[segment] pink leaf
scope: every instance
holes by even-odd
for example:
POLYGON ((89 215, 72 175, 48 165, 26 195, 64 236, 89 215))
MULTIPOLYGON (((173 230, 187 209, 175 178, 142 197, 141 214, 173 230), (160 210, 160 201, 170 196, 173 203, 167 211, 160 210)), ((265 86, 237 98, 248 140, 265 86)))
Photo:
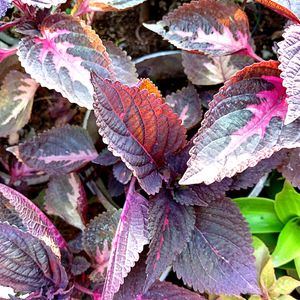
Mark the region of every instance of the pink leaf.
POLYGON ((51 222, 38 207, 35 206, 31 201, 21 194, 7 186, 0 184, 0 196, 1 206, 7 210, 8 209, 14 214, 20 218, 23 225, 26 229, 31 234, 39 239, 44 241, 46 245, 48 245, 56 255, 60 257, 60 248, 65 248, 66 244, 63 238, 59 232, 51 222))
POLYGON ((220 181, 225 177, 230 177, 256 165, 260 160, 270 157, 273 153, 285 148, 292 148, 299 147, 300 140, 297 133, 300 120, 285 126, 284 125, 287 109, 285 89, 282 85, 282 80, 279 76, 278 63, 273 61, 269 61, 252 65, 237 73, 233 78, 229 80, 212 101, 199 131, 194 140, 194 146, 190 151, 190 158, 188 162, 188 168, 180 182, 182 184, 194 184, 203 182, 209 184, 215 181, 220 181))
POLYGON ((111 77, 110 68, 111 62, 101 41, 96 33, 80 19, 68 15, 60 14, 54 14, 45 18, 40 26, 40 36, 31 36, 25 37, 20 41, 18 55, 22 65, 29 74, 38 82, 42 85, 50 89, 54 89, 59 92, 70 101, 92 110, 93 95, 94 91, 90 79, 90 72, 94 72, 99 75, 107 78, 111 77))
POLYGON ((292 25, 286 29, 283 35, 284 40, 278 43, 279 48, 278 52, 279 56, 279 59, 281 63, 279 67, 282 71, 281 76, 283 79, 283 84, 287 89, 287 96, 288 110, 285 122, 285 124, 289 124, 295 120, 300 116, 300 88, 298 83, 299 79, 298 69, 300 56, 300 25, 292 25))
POLYGON ((46 191, 45 198, 45 208, 48 214, 55 215, 60 217, 68 223, 84 231, 85 225, 85 215, 87 207, 87 200, 83 185, 82 184, 79 177, 76 173, 70 173, 70 174, 52 177, 49 182, 48 187, 46 191))
POLYGON ((29 166, 38 170, 42 170, 53 175, 69 173, 83 166, 97 157, 97 152, 90 137, 85 129, 78 127, 66 125, 66 126, 52 129, 32 138, 17 146, 8 148, 8 150, 14 154, 19 159, 29 166))
POLYGON ((164 166, 166 157, 180 150, 186 144, 185 129, 180 123, 180 119, 171 110, 161 97, 156 94, 149 92, 148 88, 140 90, 138 87, 129 87, 117 82, 112 82, 93 75, 92 80, 95 90, 95 98, 94 107, 100 134, 105 142, 114 155, 120 157, 126 165, 138 179, 141 186, 148 194, 155 194, 161 186, 162 180, 158 170, 164 166))
POLYGON ((131 186, 127 194, 126 200, 118 226, 117 231, 112 243, 112 251, 107 272, 102 298, 106 300, 111 300, 120 287, 123 283, 126 276, 139 258, 139 254, 143 249, 144 245, 149 242, 149 235, 147 227, 148 225, 148 201, 132 189, 134 181, 132 181, 131 186))
POLYGON ((244 53, 251 56, 255 56, 254 52, 250 45, 250 37, 248 21, 246 14, 235 4, 227 1, 203 0, 199 0, 184 4, 177 9, 167 15, 159 22, 155 24, 144 24, 145 27, 161 35, 171 43, 180 49, 219 56, 240 52, 244 53))
POLYGON ((89 0, 89 8, 94 11, 115 11, 127 9, 135 6, 141 4, 141 3, 147 1, 145 0, 126 0, 128 1, 120 0, 89 0))

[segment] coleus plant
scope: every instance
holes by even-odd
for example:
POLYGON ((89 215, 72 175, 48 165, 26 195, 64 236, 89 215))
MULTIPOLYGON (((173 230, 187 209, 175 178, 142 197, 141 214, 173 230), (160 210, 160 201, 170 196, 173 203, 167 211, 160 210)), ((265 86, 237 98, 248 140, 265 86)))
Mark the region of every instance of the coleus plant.
MULTIPOLYGON (((5 0, 0 2, 0 16, 11 6, 15 8, 11 21, 0 23, 0 31, 14 27, 22 36, 17 48, 3 49, 0 53, 1 69, 0 136, 12 138, 29 122, 36 91, 40 85, 60 93, 71 102, 94 111, 100 136, 108 148, 99 153, 86 129, 65 124, 34 136, 22 138, 22 142, 6 148, 1 158, 1 168, 6 176, 1 175, 0 196, 0 247, 3 254, 0 258, 0 284, 13 288, 15 292, 27 293, 27 299, 81 299, 83 293, 98 299, 206 299, 206 294, 263 294, 257 278, 250 231, 237 206, 226 195, 226 191, 252 187, 263 175, 280 166, 284 173, 297 187, 300 183, 293 167, 299 163, 299 92, 298 83, 299 13, 297 4, 289 6, 286 1, 257 1, 289 18, 292 23, 284 32, 284 41, 279 43, 279 61, 263 61, 253 50, 247 16, 239 6, 231 1, 219 0, 195 0, 171 12, 156 24, 145 24, 146 27, 156 32, 183 51, 183 62, 188 78, 197 85, 225 84, 213 98, 203 118, 200 99, 195 88, 191 85, 164 98, 158 88, 148 79, 139 79, 134 65, 126 53, 110 42, 103 43, 97 34, 79 17, 88 12, 126 9, 144 1, 77 1, 70 15, 63 13, 60 5, 67 1, 5 0), (18 182, 29 178, 46 186, 44 209, 47 214, 57 216, 81 231, 73 241, 68 243, 46 215, 27 197, 18 192, 18 182), (126 193, 123 209, 117 209, 95 170, 97 165, 112 166, 114 176, 126 193), (87 188, 95 194, 107 210, 90 221, 87 214, 88 202, 87 188), (177 286, 162 280, 162 275, 171 267, 189 289, 177 286), (197 133, 188 140, 188 130, 196 126, 203 120, 197 133), (202 66, 196 72, 195 65, 202 66)), ((11 299, 18 299, 18 294, 11 299)))

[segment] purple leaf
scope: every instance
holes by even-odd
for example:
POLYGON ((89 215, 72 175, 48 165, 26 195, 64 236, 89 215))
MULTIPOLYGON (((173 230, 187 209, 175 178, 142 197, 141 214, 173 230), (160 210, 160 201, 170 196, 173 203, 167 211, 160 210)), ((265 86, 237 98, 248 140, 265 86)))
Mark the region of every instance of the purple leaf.
POLYGON ((286 88, 287 96, 288 110, 287 115, 285 120, 285 124, 289 124, 295 120, 300 116, 300 88, 298 84, 300 75, 298 73, 298 68, 300 56, 300 25, 293 25, 288 27, 283 34, 284 40, 278 43, 279 49, 278 48, 279 60, 281 63, 279 67, 282 71, 281 76, 283 79, 283 84, 286 88))
POLYGON ((188 85, 188 86, 166 97, 166 102, 179 117, 181 119, 182 123, 185 127, 185 128, 189 129, 193 127, 199 123, 202 117, 202 112, 201 101, 198 94, 196 90, 192 85, 188 85))
POLYGON ((177 115, 173 113, 164 100, 157 95, 158 91, 154 86, 147 83, 139 88, 125 86, 118 82, 112 82, 93 75, 92 80, 95 90, 95 100, 94 107, 100 134, 110 150, 116 156, 120 157, 126 165, 138 179, 141 186, 148 194, 154 194, 158 192, 162 184, 162 179, 158 169, 165 165, 165 157, 180 150, 186 144, 185 128, 181 125, 177 115))
POLYGON ((127 184, 130 180, 132 176, 132 173, 126 166, 122 161, 118 161, 113 167, 113 174, 116 179, 123 184, 127 184))
POLYGON ((46 191, 45 198, 45 208, 48 214, 55 215, 60 217, 68 223, 82 230, 86 229, 85 228, 85 217, 87 206, 87 200, 83 185, 82 184, 79 177, 76 173, 70 173, 70 174, 52 177, 49 182, 48 187, 46 191))
POLYGON ((147 276, 145 283, 145 291, 147 291, 150 287, 161 275, 166 269, 175 260, 176 256, 180 254, 190 239, 195 222, 194 208, 181 205, 175 202, 167 191, 162 191, 152 199, 150 203, 149 216, 149 227, 151 240, 150 247, 147 259, 147 266, 146 270, 147 276))
POLYGON ((1 19, 4 15, 5 17, 6 12, 10 5, 10 0, 0 0, 0 17, 1 19))
POLYGON ((173 267, 176 272, 178 277, 183 279, 184 282, 200 292, 208 291, 207 293, 237 295, 241 293, 259 293, 256 278, 255 262, 251 242, 251 237, 246 223, 236 206, 227 197, 216 201, 211 202, 208 207, 199 207, 195 208, 196 218, 195 228, 190 241, 185 249, 179 256, 175 262, 173 267))
POLYGON ((226 55, 238 52, 241 52, 251 56, 255 56, 249 42, 250 38, 249 28, 247 16, 238 6, 231 2, 226 1, 204 0, 200 0, 184 4, 164 17, 161 21, 155 24, 144 24, 145 27, 161 35, 171 43, 180 49, 218 56, 226 55))
POLYGON ((104 45, 112 63, 112 68, 115 74, 117 80, 124 84, 129 85, 133 85, 137 83, 138 82, 138 78, 137 71, 134 64, 131 60, 131 56, 127 56, 126 52, 122 50, 112 42, 108 41, 110 42, 104 42, 104 45))
MULTIPOLYGON (((55 227, 38 207, 35 206, 31 201, 21 194, 7 186, 0 184, 0 199, 2 208, 4 207, 7 209, 11 210, 13 215, 17 215, 28 232, 39 239, 44 241, 46 245, 48 245, 57 256, 60 256, 60 248, 65 248, 66 244, 63 238, 55 227)), ((15 222, 11 225, 17 225, 15 222)), ((7 220, 9 223, 10 219, 7 220)))
POLYGON ((96 159, 93 160, 93 163, 102 165, 103 166, 108 166, 113 165, 120 160, 119 159, 119 158, 113 155, 111 151, 110 151, 106 148, 102 150, 96 158, 96 159))
POLYGON ((134 179, 133 180, 127 194, 126 200, 118 226, 117 231, 112 243, 112 252, 110 258, 102 296, 106 300, 111 300, 120 287, 123 283, 125 278, 128 274, 135 263, 139 258, 139 254, 143 249, 144 245, 149 242, 148 223, 148 201, 139 194, 133 190, 134 179))
POLYGON ((93 96, 94 91, 90 79, 90 72, 94 72, 100 76, 107 78, 111 77, 110 68, 111 62, 101 41, 96 33, 88 26, 78 19, 69 15, 59 14, 54 14, 45 18, 40 26, 40 35, 24 37, 20 42, 19 46, 18 55, 22 65, 28 74, 43 86, 49 89, 53 89, 59 92, 71 102, 92 110, 93 96))
POLYGON ((287 110, 286 95, 278 68, 278 62, 269 61, 256 64, 245 68, 230 79, 210 103, 209 109, 194 140, 194 146, 190 151, 191 158, 188 162, 188 168, 180 182, 184 185, 202 183, 210 184, 216 181, 220 181, 225 177, 230 177, 250 167, 254 167, 261 160, 269 157, 274 153, 284 148, 294 148, 300 146, 300 138, 297 133, 300 119, 289 125, 283 126, 287 110))
POLYGON ((39 8, 50 8, 52 6, 57 6, 66 2, 68 0, 20 0, 20 2, 33 6, 35 6, 39 8))
POLYGON ((257 0, 255 1, 264 5, 282 15, 288 18, 297 23, 300 23, 299 19, 300 15, 300 5, 299 1, 293 0, 257 0))
POLYGON ((85 257, 81 256, 76 256, 73 261, 72 263, 71 270, 72 275, 77 276, 83 273, 88 270, 88 269, 91 265, 86 259, 85 257))
POLYGON ((279 169, 279 170, 286 179, 295 187, 296 187, 300 188, 300 175, 299 171, 300 165, 300 149, 296 148, 289 151, 288 159, 287 159, 286 163, 282 165, 279 169))
POLYGON ((169 282, 161 282, 157 281, 149 290, 149 291, 142 295, 136 298, 136 300, 190 300, 206 300, 206 298, 185 288, 179 287, 169 282))
POLYGON ((27 232, 24 232, 8 224, 0 223, 0 250, 1 254, 0 259, 0 285, 11 287, 17 292, 30 292, 39 291, 42 289, 50 296, 55 294, 59 289, 62 291, 67 287, 68 283, 67 275, 59 260, 48 247, 41 241, 27 232))
POLYGON ((74 127, 68 125, 58 128, 54 128, 28 140, 16 147, 11 147, 7 149, 16 155, 15 156, 29 166, 38 170, 42 170, 52 175, 65 174, 80 168, 90 161, 97 157, 97 152, 90 137, 89 136, 86 130, 80 127, 74 127))
POLYGON ((175 189, 173 193, 174 200, 179 203, 185 205, 189 205, 206 206, 212 201, 216 200, 222 196, 224 196, 226 191, 230 190, 232 183, 232 179, 228 178, 224 178, 221 182, 217 182, 207 185, 203 183, 187 187, 179 188, 175 189))
POLYGON ((31 116, 31 112, 33 103, 33 99, 36 91, 39 85, 26 74, 20 72, 15 70, 11 70, 7 75, 2 83, 0 94, 1 101, 0 104, 0 137, 5 137, 11 134, 15 133, 25 125, 26 125, 29 120, 31 116))
POLYGON ((221 56, 214 57, 183 51, 182 55, 184 70, 188 78, 193 84, 198 85, 214 85, 222 83, 231 78, 236 72, 253 63, 253 59, 249 58, 249 57, 237 54, 233 55, 221 56))

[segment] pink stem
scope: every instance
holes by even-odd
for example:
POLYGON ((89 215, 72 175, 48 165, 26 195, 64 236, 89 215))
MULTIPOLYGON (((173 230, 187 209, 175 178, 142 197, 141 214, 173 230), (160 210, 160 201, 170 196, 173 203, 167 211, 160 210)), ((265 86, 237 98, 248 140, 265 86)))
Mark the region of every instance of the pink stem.
POLYGON ((8 49, 0 49, 0 62, 1 62, 8 57, 15 54, 17 52, 17 48, 12 48, 8 49))
POLYGON ((75 282, 74 287, 79 291, 86 294, 94 297, 94 299, 96 299, 100 300, 101 298, 101 294, 99 293, 94 292, 86 288, 75 282))

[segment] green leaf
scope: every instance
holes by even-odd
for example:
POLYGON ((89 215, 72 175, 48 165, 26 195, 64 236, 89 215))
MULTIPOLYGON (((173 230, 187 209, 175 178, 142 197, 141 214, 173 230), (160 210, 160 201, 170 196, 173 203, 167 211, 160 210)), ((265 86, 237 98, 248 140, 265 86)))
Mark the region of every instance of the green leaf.
POLYGON ((280 234, 278 238, 277 244, 272 256, 274 267, 277 267, 286 263, 299 256, 300 256, 300 218, 296 217, 291 220, 285 225, 280 234))
POLYGON ((287 295, 291 293, 294 289, 300 286, 300 281, 288 276, 281 276, 277 281, 273 290, 273 292, 277 293, 281 295, 287 295))
POLYGON ((283 227, 283 225, 278 218, 275 211, 274 206, 274 201, 266 198, 254 197, 252 198, 246 197, 244 198, 237 198, 232 200, 237 204, 241 211, 241 212, 249 224, 251 233, 265 233, 280 232, 283 227))
POLYGON ((268 291, 268 290, 272 289, 276 282, 276 278, 274 270, 274 267, 271 259, 269 259, 264 267, 261 272, 260 279, 260 284, 263 289, 264 290, 268 291))
POLYGON ((294 261, 296 269, 297 274, 300 279, 300 256, 296 258, 295 257, 294 261))
POLYGON ((254 250, 254 255, 256 259, 256 270, 259 278, 263 268, 266 264, 270 258, 270 255, 267 246, 258 238, 254 236, 251 238, 253 239, 253 243, 252 243, 254 250))
POLYGON ((283 223, 287 223, 288 221, 294 217, 300 216, 300 195, 289 182, 285 181, 282 191, 277 194, 275 198, 275 203, 274 205, 276 213, 278 217, 283 223))

